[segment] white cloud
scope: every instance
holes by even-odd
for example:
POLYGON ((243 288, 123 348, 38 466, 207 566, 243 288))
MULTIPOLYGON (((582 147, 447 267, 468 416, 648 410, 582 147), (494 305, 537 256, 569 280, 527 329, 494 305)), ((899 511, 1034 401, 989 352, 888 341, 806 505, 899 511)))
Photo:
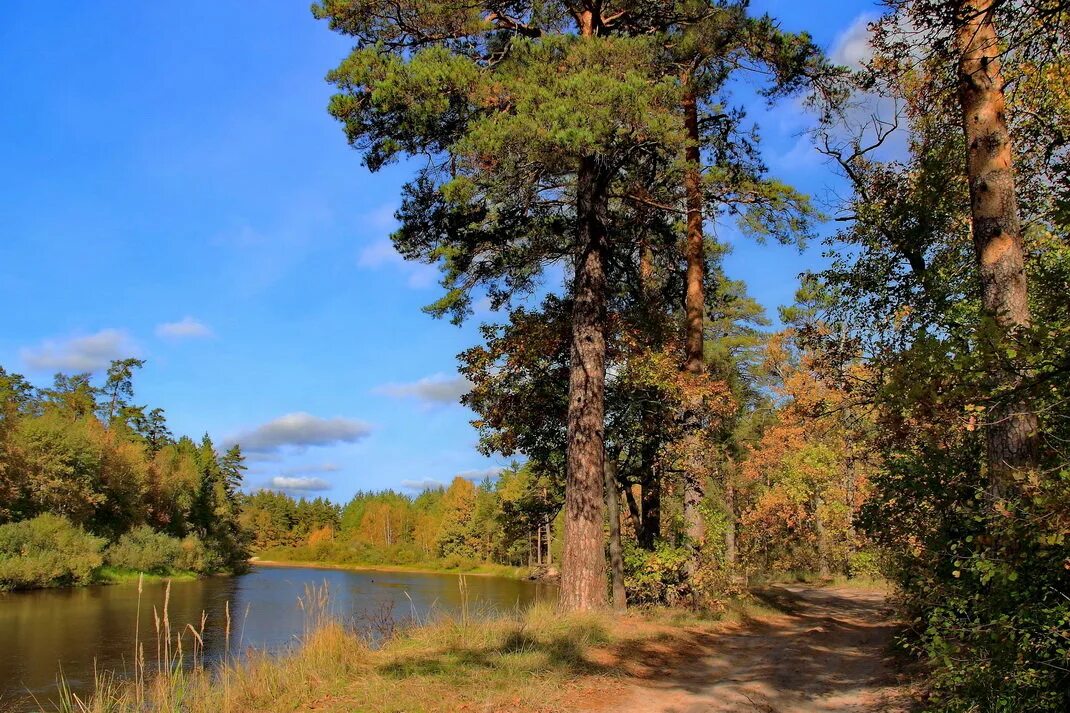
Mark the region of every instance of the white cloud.
POLYGON ((492 467, 484 469, 470 470, 457 473, 457 477, 476 482, 481 482, 488 478, 493 479, 500 475, 506 468, 500 467, 492 467))
POLYGON ((366 269, 379 269, 387 267, 400 271, 406 278, 407 286, 414 289, 423 289, 434 285, 437 279, 438 271, 436 266, 423 263, 405 260, 403 256, 397 252, 389 239, 379 239, 367 245, 358 253, 357 265, 366 269))
POLYGON ((359 420, 343 418, 321 418, 302 411, 285 415, 233 436, 225 441, 228 445, 237 443, 246 451, 255 452, 273 452, 285 447, 293 447, 301 449, 311 446, 322 446, 356 442, 368 436, 372 429, 371 425, 359 420))
MULTIPOLYGON (((476 469, 464 471, 457 473, 453 476, 478 483, 489 478, 493 479, 500 475, 505 468, 498 466, 482 469, 476 469)), ((432 489, 449 487, 447 484, 439 480, 431 478, 416 480, 405 480, 401 481, 402 488, 414 491, 422 491, 432 489)))
POLYGON ((430 490, 445 487, 444 484, 436 480, 427 478, 429 479, 415 480, 403 480, 401 483, 402 488, 409 490, 418 491, 430 490))
POLYGON ((137 356, 140 351, 137 345, 125 331, 117 329, 104 329, 94 334, 70 338, 65 340, 45 340, 37 347, 20 349, 21 359, 32 369, 48 369, 69 372, 93 372, 106 368, 112 360, 127 358, 137 356))
POLYGON ((869 24, 877 19, 874 15, 867 13, 856 18, 849 27, 840 34, 833 43, 829 58, 836 64, 843 65, 855 70, 861 69, 873 56, 873 47, 870 41, 871 35, 869 28, 869 24))
POLYGON ((301 491, 305 492, 318 491, 323 491, 331 489, 331 484, 321 478, 303 477, 294 477, 276 476, 270 482, 272 488, 289 491, 301 491))
POLYGON ((155 332, 157 336, 171 339, 202 338, 212 336, 213 332, 208 326, 201 322, 190 316, 186 316, 181 320, 174 322, 161 323, 156 327, 155 332))
POLYGON ((375 388, 375 392, 398 398, 415 398, 428 403, 437 404, 446 404, 457 403, 462 396, 471 390, 472 384, 465 378, 458 376, 452 377, 439 373, 419 380, 415 382, 403 383, 388 383, 375 388))

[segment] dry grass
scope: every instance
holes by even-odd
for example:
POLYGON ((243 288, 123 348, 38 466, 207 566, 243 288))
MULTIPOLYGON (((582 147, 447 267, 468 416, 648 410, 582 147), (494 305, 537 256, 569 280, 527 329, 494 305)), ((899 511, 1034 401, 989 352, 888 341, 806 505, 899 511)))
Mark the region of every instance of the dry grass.
POLYGON ((655 635, 631 618, 629 626, 607 614, 563 616, 550 606, 540 606, 495 620, 472 615, 466 603, 457 618, 421 622, 411 627, 391 627, 392 635, 378 645, 327 617, 326 591, 313 588, 300 600, 309 621, 300 646, 282 655, 255 653, 207 666, 203 659, 203 623, 171 624, 166 608, 157 614, 154 640, 138 646, 136 673, 127 681, 105 674, 97 675, 95 691, 83 699, 68 691, 61 696, 59 710, 75 713, 125 713, 135 711, 188 711, 192 713, 219 713, 263 711, 563 711, 607 697, 622 672, 616 665, 617 657, 609 652, 614 647, 630 648, 655 635), (145 663, 144 648, 157 649, 156 663, 145 663))

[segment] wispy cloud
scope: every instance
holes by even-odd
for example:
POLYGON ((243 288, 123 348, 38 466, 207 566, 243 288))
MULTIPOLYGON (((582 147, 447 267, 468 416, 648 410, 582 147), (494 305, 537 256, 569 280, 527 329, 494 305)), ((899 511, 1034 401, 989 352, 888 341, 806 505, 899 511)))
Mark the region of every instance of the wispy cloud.
POLYGON ((208 326, 189 315, 178 321, 162 323, 157 326, 155 330, 156 335, 162 338, 175 339, 204 338, 212 336, 213 332, 208 326))
POLYGON ((401 481, 402 488, 412 491, 422 492, 423 491, 444 487, 443 482, 428 478, 429 479, 415 480, 405 480, 401 481))
POLYGON ((373 269, 391 268, 400 271, 405 277, 407 286, 414 289, 423 289, 434 285, 437 279, 438 271, 436 266, 423 263, 405 260, 403 256, 397 252, 389 239, 379 239, 365 246, 358 255, 357 263, 360 268, 373 269))
POLYGON ((104 329, 94 334, 74 337, 63 340, 46 340, 36 347, 23 348, 20 352, 21 359, 30 369, 51 370, 70 372, 94 372, 107 367, 112 360, 139 356, 140 349, 136 343, 125 331, 117 329, 104 329))
POLYGON ((310 492, 331 490, 332 485, 324 479, 312 477, 297 477, 275 476, 270 482, 272 488, 288 491, 310 492))
POLYGON ((359 420, 344 418, 321 418, 305 412, 288 414, 237 434, 227 439, 226 444, 240 444, 243 449, 255 453, 270 453, 286 447, 302 449, 312 446, 325 446, 343 443, 352 443, 366 438, 372 431, 371 425, 359 420))
POLYGON ((483 469, 468 470, 456 474, 456 477, 460 477, 470 481, 479 482, 489 478, 492 479, 500 475, 506 469, 497 466, 483 469))
POLYGON ((413 382, 390 383, 375 387, 374 392, 397 398, 414 398, 430 404, 446 404, 457 403, 462 396, 471 390, 472 384, 465 378, 458 376, 451 377, 441 373, 426 377, 413 382))
POLYGON ((877 18, 868 12, 856 18, 834 41, 829 55, 832 62, 857 70, 862 68, 873 56, 874 49, 871 42, 871 33, 868 25, 877 18))
MULTIPOLYGON (((481 482, 488 478, 496 478, 505 469, 501 467, 488 467, 490 468, 468 470, 457 473, 447 480, 458 477, 475 482, 481 482)), ((426 490, 447 487, 447 483, 433 478, 401 480, 401 488, 418 492, 426 490)))

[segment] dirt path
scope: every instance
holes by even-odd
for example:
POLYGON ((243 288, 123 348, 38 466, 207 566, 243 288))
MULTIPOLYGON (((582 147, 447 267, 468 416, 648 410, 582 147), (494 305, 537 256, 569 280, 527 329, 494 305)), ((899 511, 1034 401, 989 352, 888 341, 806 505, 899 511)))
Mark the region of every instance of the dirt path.
POLYGON ((785 586, 767 589, 761 596, 783 614, 762 615, 716 631, 689 631, 684 640, 630 653, 648 662, 624 698, 614 703, 608 710, 635 713, 681 713, 753 711, 764 713, 890 713, 909 710, 909 696, 897 686, 887 655, 887 645, 894 631, 882 592, 871 590, 785 586))

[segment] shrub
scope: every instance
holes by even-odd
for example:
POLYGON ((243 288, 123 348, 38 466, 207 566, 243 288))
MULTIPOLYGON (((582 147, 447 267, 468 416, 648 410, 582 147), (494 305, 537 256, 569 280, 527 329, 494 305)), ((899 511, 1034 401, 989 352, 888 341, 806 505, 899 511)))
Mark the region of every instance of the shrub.
POLYGON ((202 542, 194 536, 189 536, 183 540, 155 531, 147 525, 143 525, 125 534, 107 550, 107 562, 114 566, 141 572, 156 574, 167 574, 177 570, 185 570, 203 572, 211 569, 207 550, 202 542))
POLYGON ((848 573, 850 578, 879 579, 882 577, 882 564, 879 556, 876 552, 869 550, 860 550, 850 555, 848 561, 848 573))
POLYGON ((88 583, 103 562, 101 552, 106 540, 91 535, 62 517, 50 514, 43 514, 33 519, 0 526, 0 589, 17 589, 61 586, 88 583))
POLYGON ((625 569, 625 585, 629 602, 636 605, 664 605, 673 606, 682 602, 690 594, 690 586, 688 581, 687 564, 690 556, 687 547, 676 547, 664 542, 659 542, 653 551, 647 551, 639 548, 632 543, 626 545, 624 561, 625 569))
POLYGON ((189 535, 179 542, 179 550, 173 565, 175 569, 204 573, 219 571, 224 567, 222 557, 208 547, 196 535, 189 535))

